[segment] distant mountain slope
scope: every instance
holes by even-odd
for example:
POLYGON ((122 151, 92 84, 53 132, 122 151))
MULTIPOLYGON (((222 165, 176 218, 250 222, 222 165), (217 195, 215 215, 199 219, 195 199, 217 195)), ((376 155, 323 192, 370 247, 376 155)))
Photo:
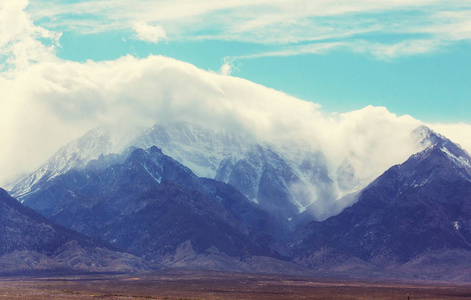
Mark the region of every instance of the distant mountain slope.
POLYGON ((193 172, 170 157, 163 154, 161 150, 152 146, 149 150, 135 149, 124 162, 110 165, 93 162, 83 170, 72 170, 45 183, 34 192, 27 195, 24 199, 25 204, 35 209, 55 222, 96 238, 102 238, 130 252, 157 263, 173 263, 168 260, 169 255, 175 255, 178 249, 189 244, 194 254, 201 254, 215 249, 226 256, 241 259, 253 256, 269 256, 281 258, 287 250, 276 240, 287 238, 287 222, 276 220, 249 200, 230 185, 210 179, 197 177, 193 172))
POLYGON ((36 186, 46 182, 72 169, 79 169, 83 168, 92 160, 96 159, 102 155, 106 155, 112 153, 120 153, 129 147, 130 142, 139 134, 141 129, 136 128, 125 130, 112 129, 104 126, 93 129, 77 139, 60 148, 55 154, 36 170, 30 173, 21 175, 9 182, 6 188, 12 195, 20 200, 29 193, 34 191, 36 186))
POLYGON ((0 272, 12 272, 22 270, 52 270, 59 269, 63 270, 100 271, 132 271, 143 270, 147 268, 146 263, 132 255, 109 250, 105 244, 94 241, 78 233, 54 224, 31 209, 24 206, 15 199, 9 196, 5 190, 0 189, 0 272))
POLYGON ((376 266, 391 267, 397 268, 402 265, 402 270, 416 275, 422 271, 425 277, 430 272, 440 272, 438 261, 431 267, 430 260, 432 256, 439 260, 443 258, 442 264, 451 272, 461 269, 462 264, 469 265, 470 261, 461 261, 460 257, 470 257, 471 245, 471 159, 467 152, 447 139, 421 127, 424 142, 433 144, 424 150, 410 157, 407 161, 400 165, 393 166, 361 192, 356 203, 339 214, 321 222, 312 222, 304 230, 295 245, 298 260, 307 265, 316 266, 322 265, 325 255, 321 255, 322 251, 360 259, 376 266), (453 251, 460 254, 453 259, 453 251))
POLYGON ((198 125, 186 123, 177 123, 164 125, 156 125, 138 137, 132 144, 142 148, 147 148, 153 145, 160 147, 163 152, 171 156, 181 163, 187 166, 199 176, 211 178, 231 184, 251 200, 259 204, 262 208, 276 216, 286 219, 295 217, 298 213, 303 211, 315 201, 324 202, 320 206, 335 198, 335 184, 328 174, 326 159, 320 151, 313 151, 306 145, 299 147, 292 146, 290 156, 268 143, 243 137, 229 132, 218 132, 198 125), (295 161, 289 157, 296 157, 295 161))
MULTIPOLYGON (((329 172, 326 159, 320 151, 312 151, 306 145, 290 149, 291 153, 282 153, 272 145, 261 141, 257 142, 229 132, 209 129, 198 125, 186 123, 174 123, 163 125, 156 125, 147 129, 134 129, 122 132, 116 129, 101 127, 92 130, 80 138, 63 147, 59 151, 37 170, 12 180, 7 187, 11 194, 22 201, 30 193, 46 182, 73 169, 81 170, 91 161, 110 153, 120 154, 131 147, 146 149, 155 145, 181 163, 187 166, 199 176, 211 178, 231 184, 251 200, 259 204, 261 208, 278 217, 285 219, 299 219, 295 216, 309 207, 313 209, 308 214, 321 218, 330 213, 328 203, 336 199, 337 187, 329 172)), ((124 156, 116 156, 112 159, 117 159, 124 156)), ((342 170, 339 176, 343 176, 342 170)))

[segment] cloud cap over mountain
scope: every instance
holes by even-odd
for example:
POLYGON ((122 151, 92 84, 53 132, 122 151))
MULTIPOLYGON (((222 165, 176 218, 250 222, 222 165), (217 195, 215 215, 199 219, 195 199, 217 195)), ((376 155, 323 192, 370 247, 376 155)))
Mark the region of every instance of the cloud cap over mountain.
MULTIPOLYGON (((398 116, 381 107, 367 107, 361 110, 336 115, 324 113, 318 104, 301 100, 286 94, 240 78, 220 75, 171 58, 151 55, 146 58, 138 58, 128 55, 115 60, 97 62, 93 61, 75 62, 58 58, 55 53, 59 48, 60 34, 34 24, 29 15, 24 10, 27 5, 26 0, 14 4, 1 4, 1 14, 14 17, 2 18, 0 43, 3 68, 0 78, 0 89, 3 94, 0 115, 0 139, 2 143, 0 150, 0 166, 3 171, 0 178, 5 178, 30 169, 45 161, 62 145, 98 125, 109 124, 125 127, 179 121, 194 122, 217 129, 233 130, 249 139, 270 140, 284 147, 291 146, 293 140, 301 141, 308 146, 325 150, 331 161, 340 164, 347 158, 367 178, 374 178, 392 164, 400 162, 412 153, 409 134, 420 122, 408 116, 398 116)), ((465 140, 467 126, 458 126, 453 130, 461 140, 465 140)))

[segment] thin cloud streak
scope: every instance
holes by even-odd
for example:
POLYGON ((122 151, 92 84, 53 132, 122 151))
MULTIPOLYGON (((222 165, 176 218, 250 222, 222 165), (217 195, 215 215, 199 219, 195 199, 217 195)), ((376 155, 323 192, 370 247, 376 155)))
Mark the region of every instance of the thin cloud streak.
POLYGON ((246 1, 240 0, 218 1, 211 0, 191 1, 186 0, 160 1, 137 0, 133 1, 115 0, 72 3, 58 3, 50 4, 40 1, 34 2, 30 10, 36 20, 42 20, 45 27, 52 29, 70 30, 84 34, 116 30, 130 30, 138 22, 149 24, 158 24, 164 28, 169 39, 176 41, 201 40, 205 39, 275 45, 281 48, 277 53, 288 52, 293 54, 319 53, 306 48, 302 51, 293 51, 294 48, 302 49, 301 43, 311 42, 316 40, 325 43, 346 43, 348 49, 359 52, 370 51, 374 56, 392 58, 404 55, 436 51, 454 41, 467 40, 471 39, 471 1, 452 2, 443 0, 405 0, 397 1, 375 0, 347 1, 309 0, 266 0, 246 1), (381 42, 372 36, 395 35, 402 40, 393 45, 381 42), (358 40, 363 40, 373 46, 358 46, 358 40), (434 46, 424 46, 426 40, 433 41, 434 46), (69 15, 80 15, 79 19, 69 19, 69 15), (363 36, 370 32, 368 39, 363 36), (417 39, 414 36, 423 35, 417 39))
POLYGON ((316 54, 323 55, 329 53, 330 51, 342 49, 349 49, 354 52, 370 55, 379 60, 388 61, 397 57, 416 55, 434 51, 444 46, 446 42, 439 40, 409 40, 394 44, 389 44, 373 43, 362 40, 358 40, 347 42, 313 43, 313 44, 291 47, 279 51, 267 52, 235 57, 237 59, 250 59, 264 57, 282 57, 309 54, 316 54))

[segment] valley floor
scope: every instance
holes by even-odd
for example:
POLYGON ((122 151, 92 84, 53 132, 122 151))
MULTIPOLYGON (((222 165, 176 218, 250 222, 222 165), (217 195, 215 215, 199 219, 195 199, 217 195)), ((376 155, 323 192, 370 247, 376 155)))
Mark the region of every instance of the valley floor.
POLYGON ((362 282, 343 280, 316 279, 304 277, 215 272, 172 270, 164 270, 156 272, 141 274, 113 275, 81 275, 54 277, 49 276, 9 277, 0 277, 0 299, 409 299, 440 299, 471 299, 471 285, 427 284, 422 282, 406 283, 362 282))

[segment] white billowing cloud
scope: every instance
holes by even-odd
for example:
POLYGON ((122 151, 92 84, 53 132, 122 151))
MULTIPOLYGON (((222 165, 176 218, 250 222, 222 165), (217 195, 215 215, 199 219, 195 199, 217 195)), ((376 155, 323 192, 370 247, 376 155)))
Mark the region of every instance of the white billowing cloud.
POLYGON ((165 31, 162 26, 158 25, 154 26, 149 25, 143 22, 136 22, 133 26, 133 28, 136 34, 135 33, 135 38, 139 40, 146 41, 146 42, 157 43, 161 41, 165 41, 167 40, 167 36, 165 31))
POLYGON ((127 56, 114 61, 81 63, 64 61, 39 63, 30 67, 13 79, 6 79, 0 82, 9 93, 5 102, 10 112, 0 112, 0 123, 2 127, 0 139, 6 146, 0 158, 0 168, 8 175, 38 165, 49 157, 57 148, 91 128, 103 124, 126 126, 149 126, 157 122, 161 123, 183 121, 196 123, 214 128, 233 131, 249 139, 266 140, 288 150, 294 145, 292 141, 301 141, 324 152, 334 169, 346 160, 357 170, 359 178, 365 181, 372 179, 393 164, 401 162, 417 150, 411 142, 410 132, 421 123, 408 116, 397 116, 380 107, 367 107, 360 110, 338 115, 327 115, 321 112, 319 105, 298 99, 281 92, 238 78, 201 70, 190 64, 160 56, 150 56, 144 59, 127 56))
POLYGON ((41 27, 34 26, 30 16, 23 11, 28 3, 26 0, 18 0, 16 1, 4 1, 0 2, 0 71, 4 72, 8 70, 19 69, 23 69, 32 63, 42 61, 55 60, 56 58, 54 54, 55 48, 58 44, 61 34, 49 31, 41 27), (47 47, 37 39, 41 38, 50 41, 51 45, 47 47))
POLYGON ((240 78, 234 78, 198 69, 193 65, 162 56, 153 56, 143 59, 127 56, 114 61, 77 63, 73 62, 51 63, 38 64, 30 68, 27 76, 18 78, 17 80, 36 82, 31 88, 32 97, 49 111, 65 122, 115 123, 130 122, 148 126, 157 121, 162 122, 188 121, 207 124, 215 128, 220 127, 227 129, 235 128, 242 129, 244 124, 258 135, 268 135, 275 130, 280 130, 279 125, 287 118, 292 119, 287 112, 297 116, 286 125, 301 126, 300 122, 318 114, 316 104, 306 102, 240 78), (299 120, 294 124, 294 119, 299 120))
POLYGON ((420 146, 413 142, 413 137, 410 133, 422 123, 408 115, 398 116, 390 112, 385 107, 378 107, 368 106, 359 110, 340 114, 339 118, 333 120, 330 124, 330 129, 324 131, 323 139, 324 151, 331 159, 331 161, 337 162, 336 167, 346 159, 354 168, 361 182, 366 183, 370 182, 391 166, 403 162, 412 154, 421 150, 420 146))
POLYGON ((471 124, 461 123, 451 123, 447 124, 439 123, 434 124, 428 124, 429 127, 448 138, 453 142, 457 143, 471 154, 471 124))
POLYGON ((366 54, 372 54, 379 59, 389 59, 404 55, 419 54, 438 50, 455 42, 471 39, 471 0, 464 0, 451 2, 446 0, 402 0, 398 1, 378 0, 229 0, 224 1, 204 0, 195 1, 177 0, 150 1, 146 0, 111 0, 97 1, 89 0, 76 3, 34 3, 31 10, 35 19, 52 19, 45 26, 52 29, 59 26, 83 33, 93 33, 114 30, 126 30, 140 24, 144 39, 150 41, 160 40, 168 34, 172 36, 172 40, 197 40, 206 39, 255 43, 276 46, 273 51, 264 51, 264 53, 289 53, 293 55, 304 53, 318 54, 338 47, 325 47, 325 45, 346 44, 346 48, 366 54), (383 41, 389 36, 395 36, 394 43, 383 41), (155 27, 145 24, 159 24, 165 28, 155 27), (70 16, 76 14, 82 17, 70 19, 70 16), (146 35, 153 30, 158 34, 146 35), (161 39, 156 38, 160 33, 161 39))
POLYGON ((242 79, 225 76, 201 70, 189 64, 160 56, 151 56, 145 60, 128 56, 114 61, 77 63, 65 61, 38 63, 17 74, 15 78, 0 81, 2 90, 7 92, 2 104, 5 109, 0 112, 0 139, 3 145, 0 166, 6 176, 39 164, 50 156, 58 147, 89 129, 100 124, 141 125, 149 126, 156 122, 166 122, 185 121, 194 122, 217 128, 233 130, 250 137, 255 135, 268 137, 275 132, 281 136, 290 134, 291 129, 299 128, 312 117, 318 115, 317 105, 304 101, 242 79))

